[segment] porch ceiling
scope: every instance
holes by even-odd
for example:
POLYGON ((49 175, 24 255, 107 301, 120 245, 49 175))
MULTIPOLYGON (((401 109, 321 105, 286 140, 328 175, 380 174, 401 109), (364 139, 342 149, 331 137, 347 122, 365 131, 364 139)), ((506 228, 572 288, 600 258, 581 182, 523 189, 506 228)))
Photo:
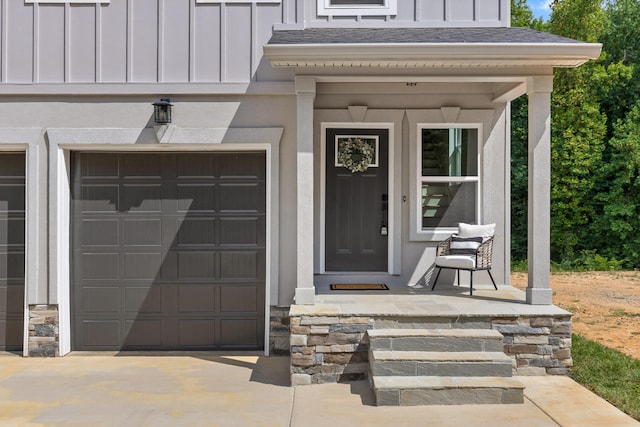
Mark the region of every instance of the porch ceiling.
POLYGON ((524 28, 503 28, 331 28, 275 31, 270 41, 264 47, 264 53, 274 67, 319 68, 361 67, 366 68, 400 68, 489 69, 533 67, 576 67, 591 59, 597 59, 601 50, 601 44, 584 43, 571 39, 524 28))

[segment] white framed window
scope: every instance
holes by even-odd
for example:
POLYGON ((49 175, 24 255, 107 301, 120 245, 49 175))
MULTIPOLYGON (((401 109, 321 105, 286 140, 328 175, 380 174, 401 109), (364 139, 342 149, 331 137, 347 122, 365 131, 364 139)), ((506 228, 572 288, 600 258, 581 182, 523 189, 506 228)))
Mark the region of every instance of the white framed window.
POLYGON ((480 184, 479 129, 471 127, 456 127, 449 125, 419 125, 417 148, 418 173, 416 186, 418 193, 415 198, 419 205, 418 232, 432 233, 440 229, 455 229, 460 222, 471 223, 478 223, 480 212, 480 184))
POLYGON ((346 16, 355 15, 359 16, 366 15, 397 15, 397 0, 317 0, 318 12, 318 16, 346 16))

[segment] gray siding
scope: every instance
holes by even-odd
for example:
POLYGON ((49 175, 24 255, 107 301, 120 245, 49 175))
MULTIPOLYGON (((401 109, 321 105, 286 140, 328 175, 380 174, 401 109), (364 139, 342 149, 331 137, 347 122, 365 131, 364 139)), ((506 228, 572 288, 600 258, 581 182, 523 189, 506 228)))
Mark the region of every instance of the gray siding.
POLYGON ((398 0, 398 11, 396 16, 344 16, 336 17, 318 16, 317 0, 283 0, 279 3, 198 3, 194 0, 113 0, 108 4, 25 4, 23 0, 1 0, 0 8, 0 84, 42 83, 239 83, 288 80, 290 75, 271 68, 262 57, 262 46, 270 39, 273 28, 380 26, 389 27, 437 27, 508 26, 509 4, 507 0, 398 0))
POLYGON ((397 0, 397 14, 393 16, 370 16, 362 15, 329 17, 318 15, 317 0, 296 0, 300 3, 306 3, 308 7, 305 14, 308 27, 319 26, 393 26, 460 27, 479 26, 504 27, 509 26, 509 14, 510 2, 506 0, 397 0))
POLYGON ((0 83, 210 83, 247 82, 261 80, 257 73, 262 57, 262 47, 270 38, 273 25, 282 22, 283 4, 271 3, 222 3, 196 4, 196 0, 112 0, 110 4, 25 4, 23 0, 1 0, 0 5, 0 21, 1 53, 0 83))

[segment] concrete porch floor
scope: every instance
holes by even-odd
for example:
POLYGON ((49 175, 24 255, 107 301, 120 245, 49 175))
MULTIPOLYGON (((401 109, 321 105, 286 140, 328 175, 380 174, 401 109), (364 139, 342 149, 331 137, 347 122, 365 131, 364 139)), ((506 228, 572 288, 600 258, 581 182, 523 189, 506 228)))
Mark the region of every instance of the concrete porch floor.
POLYGON ((328 285, 316 285, 316 305, 295 305, 291 307, 291 315, 312 315, 316 316, 337 315, 345 316, 352 315, 366 316, 437 317, 448 317, 452 316, 471 317, 529 316, 533 315, 554 316, 567 316, 569 312, 554 305, 530 305, 526 303, 525 292, 507 285, 499 285, 497 291, 489 284, 474 284, 474 295, 470 296, 468 286, 456 286, 439 284, 433 292, 430 287, 414 287, 389 285, 389 291, 332 291, 328 285))

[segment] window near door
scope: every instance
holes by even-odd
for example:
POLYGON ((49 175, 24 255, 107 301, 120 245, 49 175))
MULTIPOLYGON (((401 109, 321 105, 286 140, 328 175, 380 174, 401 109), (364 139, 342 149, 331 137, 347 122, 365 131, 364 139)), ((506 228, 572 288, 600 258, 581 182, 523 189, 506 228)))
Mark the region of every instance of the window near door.
POLYGON ((318 16, 338 16, 355 15, 359 16, 366 15, 397 15, 397 0, 318 0, 318 16))
POLYGON ((457 227, 459 222, 477 223, 479 209, 479 172, 478 129, 470 128, 443 128, 421 127, 419 131, 419 163, 418 170, 419 176, 418 195, 417 199, 420 203, 419 230, 430 231, 444 227, 457 227))

